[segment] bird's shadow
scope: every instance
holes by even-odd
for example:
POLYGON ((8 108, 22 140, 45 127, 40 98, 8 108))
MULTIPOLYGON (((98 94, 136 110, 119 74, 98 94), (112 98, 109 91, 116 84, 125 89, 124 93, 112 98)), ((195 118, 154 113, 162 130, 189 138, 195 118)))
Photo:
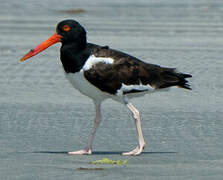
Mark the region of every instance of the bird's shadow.
MULTIPOLYGON (((126 151, 94 151, 93 150, 92 155, 120 155, 124 152, 126 151)), ((30 152, 19 152, 22 153, 32 153, 47 154, 68 154, 68 152, 66 151, 34 151, 30 152)), ((149 154, 174 154, 178 152, 174 152, 170 151, 168 152, 142 152, 142 156, 144 153, 144 155, 149 154)))

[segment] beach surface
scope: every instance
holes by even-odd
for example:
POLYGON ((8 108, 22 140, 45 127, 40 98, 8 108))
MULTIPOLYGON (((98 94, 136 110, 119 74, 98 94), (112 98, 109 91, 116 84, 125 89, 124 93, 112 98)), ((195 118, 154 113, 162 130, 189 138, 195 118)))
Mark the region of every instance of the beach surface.
POLYGON ((137 1, 129 0, 115 1, 96 0, 92 1, 82 0, 48 0, 44 1, 24 0, 1 1, 0 12, 0 135, 0 179, 5 180, 45 179, 49 180, 70 179, 80 180, 87 179, 112 179, 187 180, 223 180, 223 95, 222 91, 223 85, 222 71, 223 67, 223 2, 219 0, 214 1, 190 0, 186 1, 170 0, 143 0, 137 1), (88 33, 88 41, 123 51, 147 62, 169 67, 176 67, 179 71, 192 74, 190 81, 192 91, 177 88, 173 88, 169 91, 151 94, 131 101, 141 112, 143 130, 147 144, 145 149, 141 156, 131 157, 120 156, 121 152, 133 149, 137 144, 137 135, 131 115, 125 106, 111 100, 106 101, 102 104, 103 118, 94 143, 93 156, 73 156, 67 155, 67 151, 78 150, 86 145, 93 124, 94 114, 94 107, 92 101, 75 90, 65 78, 59 55, 60 44, 55 45, 38 55, 22 63, 19 60, 24 54, 54 33, 56 24, 63 19, 74 19, 80 22, 86 29, 88 33), (105 158, 116 160, 128 160, 128 165, 89 164, 90 162, 105 158))

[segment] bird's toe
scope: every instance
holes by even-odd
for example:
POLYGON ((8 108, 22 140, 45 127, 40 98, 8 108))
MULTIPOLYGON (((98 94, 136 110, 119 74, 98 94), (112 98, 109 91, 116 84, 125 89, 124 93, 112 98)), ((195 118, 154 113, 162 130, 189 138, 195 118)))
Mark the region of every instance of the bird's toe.
POLYGON ((67 153, 70 155, 88 155, 92 154, 92 153, 91 149, 83 149, 81 150, 69 152, 67 153))

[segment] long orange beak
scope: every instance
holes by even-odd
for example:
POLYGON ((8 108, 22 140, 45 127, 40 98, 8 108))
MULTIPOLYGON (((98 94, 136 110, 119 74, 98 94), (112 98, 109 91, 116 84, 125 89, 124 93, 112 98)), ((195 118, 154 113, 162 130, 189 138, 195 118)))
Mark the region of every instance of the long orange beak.
POLYGON ((50 46, 51 46, 56 43, 60 42, 60 41, 62 37, 63 36, 56 34, 58 33, 54 33, 51 37, 40 44, 33 49, 32 49, 19 60, 22 61, 22 62, 33 56, 34 56, 41 52, 50 46))

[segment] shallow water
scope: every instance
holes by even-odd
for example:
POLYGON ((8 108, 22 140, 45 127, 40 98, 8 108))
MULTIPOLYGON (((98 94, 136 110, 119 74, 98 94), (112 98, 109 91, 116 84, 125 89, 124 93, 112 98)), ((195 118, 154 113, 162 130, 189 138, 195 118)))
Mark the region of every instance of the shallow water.
POLYGON ((223 36, 223 1, 186 1, 168 0, 114 1, 110 2, 101 0, 89 1, 78 0, 74 1, 68 0, 62 1, 55 0, 47 1, 21 0, 1 1, 0 12, 0 103, 0 179, 145 179, 223 179, 223 143, 222 139, 223 133, 223 95, 222 91, 223 83, 222 73, 223 63, 223 36), (42 53, 23 63, 19 62, 20 57, 33 47, 53 34, 57 21, 68 18, 74 18, 84 25, 88 32, 88 40, 97 44, 108 45, 113 48, 121 50, 138 57, 145 61, 171 67, 176 67, 181 71, 194 75, 190 81, 193 91, 174 88, 167 92, 155 93, 132 101, 141 112, 143 129, 147 145, 144 153, 137 157, 122 157, 119 153, 133 149, 137 142, 134 124, 128 111, 124 106, 110 100, 103 103, 103 121, 98 131, 94 145, 94 154, 90 156, 68 156, 66 152, 84 147, 93 124, 94 110, 91 100, 75 91, 64 77, 59 58, 59 44, 51 47, 42 53), (124 166, 106 165, 90 165, 90 161, 106 158, 128 160, 128 165, 124 166), (84 9, 85 13, 77 14, 67 14, 60 11, 71 9, 84 9), (106 170, 88 171, 79 171, 80 167, 102 167, 106 170))

